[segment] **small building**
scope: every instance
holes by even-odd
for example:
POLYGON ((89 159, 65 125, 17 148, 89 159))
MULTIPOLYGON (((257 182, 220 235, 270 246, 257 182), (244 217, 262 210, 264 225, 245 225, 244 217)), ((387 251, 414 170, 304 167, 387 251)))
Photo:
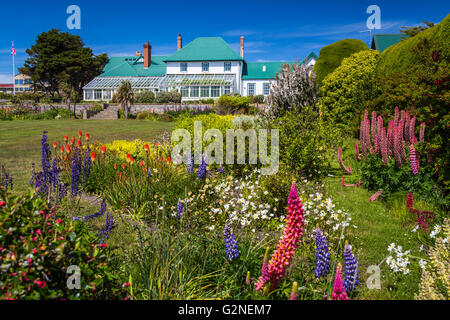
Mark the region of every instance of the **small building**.
POLYGON ((19 73, 14 76, 15 86, 15 92, 18 93, 28 92, 33 91, 33 82, 30 76, 22 74, 19 73))
MULTIPOLYGON (((109 101, 123 81, 129 81, 136 92, 149 91, 157 92, 162 91, 177 91, 181 93, 183 101, 217 98, 224 94, 238 93, 243 96, 256 95, 268 95, 273 81, 285 62, 247 62, 244 58, 244 37, 240 37, 240 55, 220 37, 198 37, 183 48, 181 35, 179 34, 177 40, 177 51, 169 56, 156 56, 151 54, 152 47, 148 42, 144 44, 143 55, 139 50, 135 56, 111 57, 100 76, 96 77, 83 88, 84 100, 98 100, 109 101)), ((312 66, 318 58, 313 52, 303 61, 312 66)))
POLYGON ((400 42, 407 37, 403 34, 376 34, 373 36, 373 40, 371 45, 371 49, 377 50, 381 53, 382 52, 389 47, 396 44, 400 42))
POLYGON ((13 92, 13 84, 0 84, 0 91, 1 93, 5 93, 12 94, 13 92))

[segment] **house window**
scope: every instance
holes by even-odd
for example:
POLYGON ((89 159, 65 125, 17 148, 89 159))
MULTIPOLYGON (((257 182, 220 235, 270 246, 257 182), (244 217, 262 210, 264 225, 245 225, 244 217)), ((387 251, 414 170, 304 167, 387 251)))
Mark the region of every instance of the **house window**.
POLYGON ((180 72, 187 72, 187 63, 180 63, 180 72))
POLYGON ((210 87, 208 86, 202 86, 201 89, 200 96, 203 97, 209 97, 210 95, 209 96, 210 87))
POLYGON ((231 62, 225 62, 224 65, 224 70, 225 72, 229 71, 227 72, 231 71, 231 62))
POLYGON ((101 89, 97 89, 96 91, 95 89, 95 94, 94 99, 97 100, 101 100, 102 98, 102 91, 101 89))
POLYGON ((189 95, 189 87, 182 87, 180 88, 180 92, 182 96, 183 97, 188 97, 189 95))
POLYGON ((219 97, 220 95, 220 86, 212 86, 211 89, 211 97, 219 97))
POLYGON ((103 100, 106 101, 107 101, 111 100, 111 91, 109 90, 104 90, 103 93, 103 100))
POLYGON ((19 80, 16 79, 15 82, 16 86, 19 82, 19 80))
POLYGON ((223 94, 230 94, 231 90, 230 86, 224 86, 223 89, 223 94))
POLYGON ((86 90, 85 93, 85 100, 92 100, 93 94, 93 90, 86 90))
POLYGON ((202 72, 209 72, 209 63, 207 62, 202 62, 202 72))
POLYGON ((23 85, 24 82, 23 79, 20 79, 19 82, 20 85, 23 85))
POLYGON ((264 83, 263 86, 263 94, 265 95, 269 95, 270 93, 270 83, 264 83))
POLYGON ((248 93, 246 94, 251 95, 255 95, 255 83, 248 83, 247 90, 248 88, 248 93))
POLYGON ((193 87, 190 87, 190 97, 199 97, 199 87, 195 86, 191 86, 193 87))

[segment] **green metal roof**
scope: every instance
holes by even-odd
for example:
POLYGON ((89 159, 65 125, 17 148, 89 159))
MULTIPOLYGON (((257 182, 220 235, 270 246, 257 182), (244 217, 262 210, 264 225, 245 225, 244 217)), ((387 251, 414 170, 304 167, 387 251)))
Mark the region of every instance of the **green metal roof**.
POLYGON ((245 62, 243 69, 243 74, 242 79, 250 79, 254 80, 261 79, 275 79, 276 75, 282 68, 283 64, 290 63, 288 62, 245 62))
POLYGON ((404 39, 406 38, 406 36, 402 34, 376 34, 373 36, 372 49, 377 49, 380 53, 382 52, 389 47, 398 43, 404 39))
POLYGON ((128 77, 132 76, 139 77, 147 77, 164 76, 166 73, 166 65, 163 60, 167 58, 167 56, 151 56, 151 64, 148 69, 144 69, 143 56, 123 56, 121 57, 111 57, 106 65, 103 70, 103 72, 99 77, 128 77))
POLYGON ((242 61, 243 59, 239 54, 220 37, 199 37, 194 40, 164 60, 168 62, 189 61, 242 61))

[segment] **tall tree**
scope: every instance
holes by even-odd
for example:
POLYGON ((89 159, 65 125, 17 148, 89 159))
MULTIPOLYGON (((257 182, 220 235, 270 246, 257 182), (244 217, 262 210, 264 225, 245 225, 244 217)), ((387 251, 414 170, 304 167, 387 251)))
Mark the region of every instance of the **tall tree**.
POLYGON ((29 56, 24 63, 24 67, 19 69, 20 72, 30 76, 35 84, 35 89, 43 91, 50 94, 60 93, 61 86, 60 82, 65 82, 72 87, 74 91, 81 93, 83 86, 93 78, 100 74, 108 60, 107 54, 103 54, 95 56, 90 48, 86 47, 79 36, 63 32, 57 29, 53 29, 49 31, 41 33, 37 38, 36 43, 26 51, 29 56))
POLYGON ((135 95, 130 82, 128 81, 123 81, 116 94, 118 103, 122 106, 121 107, 124 112, 125 118, 128 119, 128 114, 130 106, 134 103, 135 99, 135 95))

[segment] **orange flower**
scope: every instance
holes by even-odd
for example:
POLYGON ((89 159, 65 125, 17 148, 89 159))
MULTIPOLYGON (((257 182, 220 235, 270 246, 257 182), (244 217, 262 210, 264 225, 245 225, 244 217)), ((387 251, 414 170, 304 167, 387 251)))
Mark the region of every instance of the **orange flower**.
POLYGON ((135 160, 133 159, 135 158, 130 157, 130 161, 131 165, 133 165, 135 160))
POLYGON ((160 147, 159 146, 159 143, 157 141, 155 144, 156 148, 160 147))
POLYGON ((56 150, 57 146, 57 142, 54 142, 53 145, 53 146, 56 150))
POLYGON ((68 136, 66 135, 65 134, 64 139, 67 143, 68 139, 68 136))
POLYGON ((88 133, 86 133, 85 136, 86 141, 89 141, 90 137, 90 134, 88 133))
POLYGON ((119 177, 121 180, 122 176, 122 172, 119 173, 119 177))
POLYGON ((118 164, 114 163, 114 169, 117 170, 117 165, 118 164))
POLYGON ((67 143, 66 148, 67 153, 70 153, 71 151, 70 145, 68 144, 67 143))
POLYGON ((132 158, 130 153, 129 152, 126 156, 126 161, 129 162, 130 162, 132 158))
POLYGON ((139 166, 142 167, 143 166, 143 162, 142 159, 139 163, 139 166))
POLYGON ((71 144, 73 145, 75 141, 75 137, 73 136, 72 135, 71 144))
POLYGON ((150 152, 150 148, 148 144, 145 144, 144 147, 145 150, 148 154, 150 152))
POLYGON ((78 135, 81 139, 82 133, 82 132, 80 129, 78 132, 78 135))
POLYGON ((65 152, 64 151, 64 146, 61 146, 61 153, 65 152))
POLYGON ((123 163, 122 166, 122 167, 124 171, 126 167, 126 163, 123 163))
POLYGON ((78 139, 77 143, 78 147, 81 147, 82 144, 80 139, 79 141, 78 139))
POLYGON ((94 162, 96 158, 96 156, 95 152, 92 152, 91 155, 91 161, 94 162))
POLYGON ((100 150, 103 155, 106 151, 106 148, 107 147, 104 146, 100 147, 100 150))
POLYGON ((170 163, 171 159, 170 157, 167 157, 166 161, 168 162, 166 163, 170 163))

